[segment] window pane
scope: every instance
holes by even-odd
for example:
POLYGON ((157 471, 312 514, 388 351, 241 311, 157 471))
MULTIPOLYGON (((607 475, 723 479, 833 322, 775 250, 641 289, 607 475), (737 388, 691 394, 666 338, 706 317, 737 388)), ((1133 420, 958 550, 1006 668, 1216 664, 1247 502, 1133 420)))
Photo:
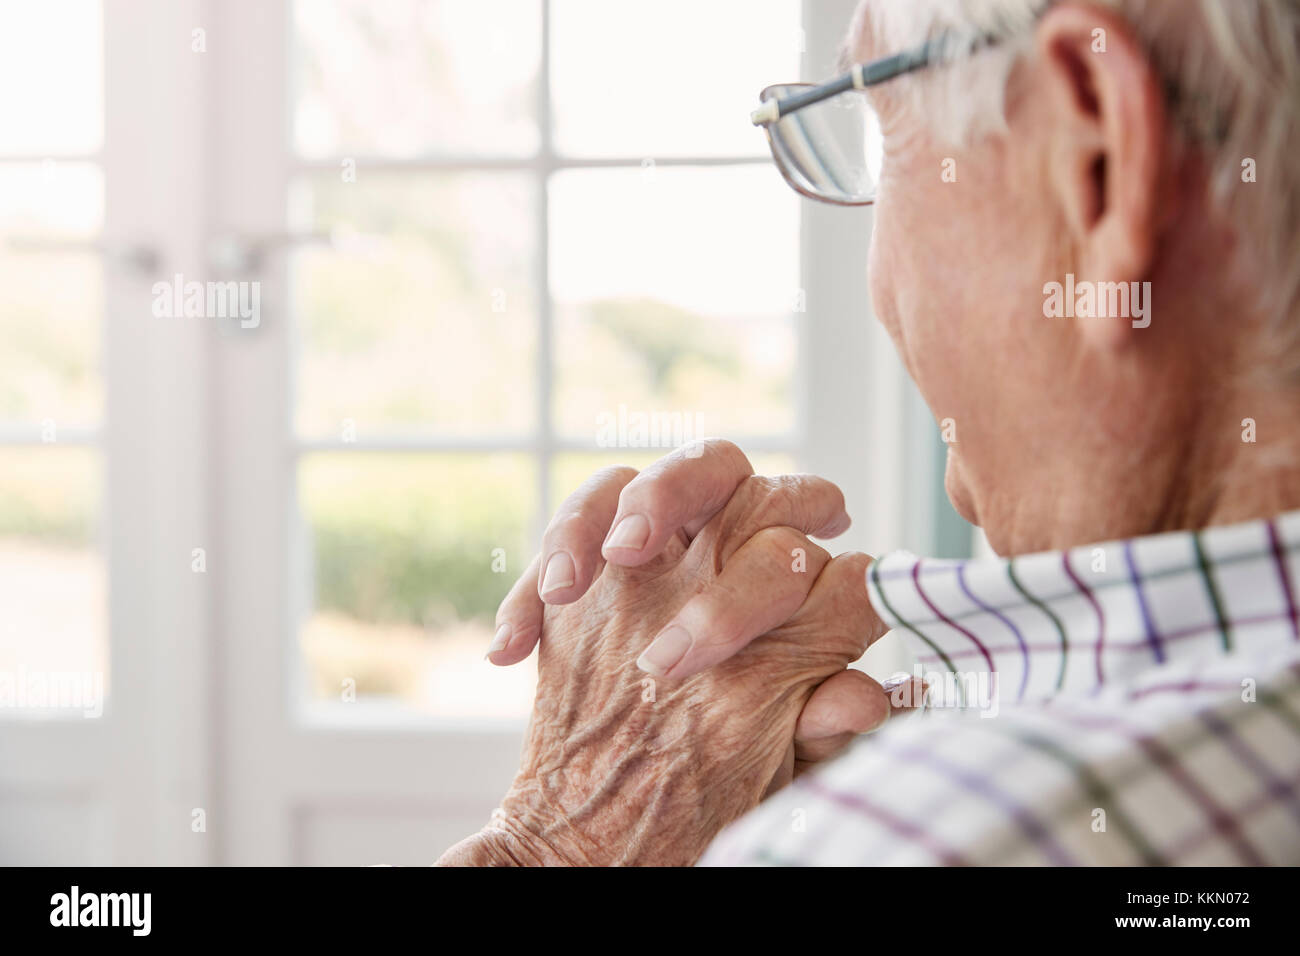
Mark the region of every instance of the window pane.
POLYGON ((107 690, 108 659, 104 568, 97 548, 101 472, 99 456, 88 449, 49 447, 0 449, 0 718, 53 712, 73 716, 98 716, 107 690))
MULTIPOLYGON (((551 275, 556 307, 556 418, 564 434, 608 448, 609 422, 627 416, 676 416, 705 434, 785 434, 794 427, 799 234, 798 200, 769 168, 745 167, 565 171, 554 176, 551 186, 551 275)), ((633 429, 618 427, 617 445, 638 447, 633 429)), ((676 444, 661 435, 655 446, 676 444)))
POLYGON ((336 230, 337 247, 305 245, 293 257, 293 286, 298 332, 298 428, 305 434, 337 437, 349 424, 358 436, 396 428, 460 435, 524 431, 535 423, 534 185, 527 177, 513 174, 363 174, 352 184, 334 175, 307 177, 299 182, 291 217, 300 231, 336 230))
POLYGON ((310 600, 300 635, 310 700, 340 701, 348 681, 354 681, 357 700, 397 702, 416 711, 439 716, 515 717, 528 714, 535 684, 535 667, 495 668, 483 659, 492 637, 496 607, 533 556, 525 538, 536 507, 535 468, 527 457, 503 454, 464 457, 411 454, 329 453, 307 456, 300 465, 299 492, 310 600))
POLYGON ((0 353, 0 423, 38 427, 50 434, 71 426, 89 427, 101 420, 102 404, 99 356, 102 291, 100 259, 89 255, 10 254, 0 249, 0 281, 5 287, 5 306, 0 311, 0 339, 5 343, 0 353))
POLYGON ((103 175, 98 166, 90 163, 49 159, 39 162, 22 162, 0 166, 0 230, 6 238, 89 239, 99 234, 103 220, 103 175))
POLYGON ((295 144, 299 153, 309 158, 343 154, 394 157, 458 154, 522 154, 534 150, 538 141, 535 113, 537 71, 540 60, 540 6, 538 0, 436 0, 336 0, 330 3, 300 0, 294 3, 295 51, 293 72, 295 144))
POLYGON ((102 261, 95 252, 58 250, 58 243, 91 240, 102 226, 102 173, 91 164, 49 162, 0 166, 0 287, 4 288, 4 307, 0 309, 0 340, 6 345, 0 353, 0 423, 41 427, 45 431, 96 425, 102 416, 102 383, 100 373, 101 316, 103 309, 102 261))
POLYGON ((97 0, 44 0, 34 3, 13 2, 5 4, 4 29, 0 31, 0 107, 0 154, 30 155, 92 153, 100 148, 103 128, 102 48, 101 3, 97 0))
POLYGON ((668 0, 632 5, 601 0, 553 0, 551 83, 557 149, 563 153, 598 156, 619 155, 636 157, 742 155, 766 153, 765 137, 748 121, 764 86, 798 79, 802 41, 799 0, 668 0))

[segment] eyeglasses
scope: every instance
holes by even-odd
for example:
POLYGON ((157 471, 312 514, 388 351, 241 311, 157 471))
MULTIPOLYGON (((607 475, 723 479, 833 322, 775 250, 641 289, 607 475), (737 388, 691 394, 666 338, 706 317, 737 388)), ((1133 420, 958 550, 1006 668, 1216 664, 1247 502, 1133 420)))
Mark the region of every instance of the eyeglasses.
MULTIPOLYGON (((865 64, 858 64, 845 74, 823 84, 787 84, 768 86, 760 95, 762 105, 751 113, 752 124, 764 127, 776 166, 792 188, 808 198, 845 206, 868 205, 874 201, 883 155, 883 137, 878 115, 862 91, 936 63, 949 38, 940 37, 912 50, 865 64)), ((981 37, 972 48, 996 41, 991 37, 981 37)))

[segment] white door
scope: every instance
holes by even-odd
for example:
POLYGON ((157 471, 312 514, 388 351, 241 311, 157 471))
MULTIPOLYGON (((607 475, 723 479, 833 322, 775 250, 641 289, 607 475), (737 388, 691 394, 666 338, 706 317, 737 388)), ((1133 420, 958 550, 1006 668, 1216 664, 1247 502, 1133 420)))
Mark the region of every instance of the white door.
POLYGON ((207 478, 202 325, 156 319, 151 312, 152 284, 175 269, 191 269, 199 250, 203 189, 201 119, 192 109, 202 70, 186 43, 199 3, 142 4, 55 0, 0 5, 0 398, 0 863, 201 862, 209 848, 191 829, 191 813, 209 790, 205 669, 208 594, 190 567, 191 548, 206 537, 207 478))

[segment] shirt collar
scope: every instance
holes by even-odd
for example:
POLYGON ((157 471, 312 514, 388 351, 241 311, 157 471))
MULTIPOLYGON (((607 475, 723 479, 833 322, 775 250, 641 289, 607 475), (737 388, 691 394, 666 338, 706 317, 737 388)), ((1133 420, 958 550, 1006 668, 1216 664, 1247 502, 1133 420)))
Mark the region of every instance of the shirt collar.
POLYGON ((1002 700, 1040 699, 1064 692, 1089 691, 1171 661, 1195 659, 1242 650, 1265 651, 1300 642, 1297 608, 1300 579, 1300 510, 1272 518, 1196 531, 1167 533, 1014 557, 961 560, 921 559, 907 552, 892 552, 873 564, 867 574, 870 600, 884 621, 905 639, 920 666, 959 675, 994 673, 1002 700))

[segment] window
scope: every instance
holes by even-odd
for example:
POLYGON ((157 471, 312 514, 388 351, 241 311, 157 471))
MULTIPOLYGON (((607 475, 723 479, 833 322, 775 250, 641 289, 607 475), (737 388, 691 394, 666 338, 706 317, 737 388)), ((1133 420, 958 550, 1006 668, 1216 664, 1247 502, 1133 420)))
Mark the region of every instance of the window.
POLYGON ((99 0, 56 0, 11 8, 0 39, 0 90, 42 89, 41 97, 6 96, 0 135, 0 281, 6 301, 0 315, 0 557, 0 718, 18 715, 80 716, 102 710, 107 686, 108 652, 106 574, 99 544, 102 468, 98 437, 104 413, 101 349, 104 306, 102 245, 104 183, 99 156, 103 135, 102 27, 99 0))
POLYGON ((294 6, 291 90, 295 172, 290 192, 289 231, 300 239, 290 262, 300 573, 305 582, 299 636, 307 698, 320 704, 355 695, 438 716, 522 717, 531 703, 532 665, 501 671, 482 662, 496 606, 531 558, 543 525, 559 501, 595 468, 618 460, 642 466, 685 439, 723 433, 756 450, 759 470, 791 470, 800 452, 800 206, 769 165, 764 140, 746 120, 759 88, 799 73, 802 38, 799 2, 659 3, 636 10, 594 1, 352 0, 324 5, 300 0, 294 6))

